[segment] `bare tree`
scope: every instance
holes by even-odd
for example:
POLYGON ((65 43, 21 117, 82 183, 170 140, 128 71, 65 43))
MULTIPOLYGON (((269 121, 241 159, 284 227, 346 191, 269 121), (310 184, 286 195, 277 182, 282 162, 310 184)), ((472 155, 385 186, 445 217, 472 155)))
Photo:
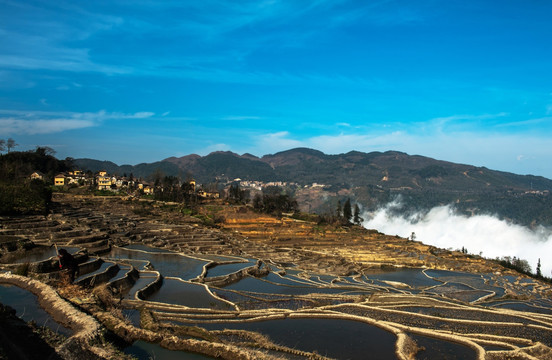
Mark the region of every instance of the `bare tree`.
POLYGON ((9 153, 11 149, 12 149, 18 145, 13 138, 9 138, 7 141, 7 152, 9 153))
POLYGON ((5 149, 5 145, 6 141, 4 139, 0 139, 0 152, 3 152, 5 149))

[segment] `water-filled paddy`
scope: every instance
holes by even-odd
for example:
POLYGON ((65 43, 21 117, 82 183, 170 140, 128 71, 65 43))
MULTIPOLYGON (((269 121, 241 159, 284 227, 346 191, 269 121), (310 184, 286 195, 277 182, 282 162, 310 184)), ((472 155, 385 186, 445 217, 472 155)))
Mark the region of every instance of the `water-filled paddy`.
POLYGON ((277 274, 273 273, 269 273, 267 276, 263 277, 263 279, 274 283, 282 285, 295 286, 331 286, 330 282, 323 283, 321 282, 307 281, 304 279, 288 276, 281 276, 277 274))
POLYGON ((203 260, 210 261, 222 262, 237 261, 246 261, 246 259, 239 257, 232 256, 226 255, 203 254, 202 254, 198 254, 193 256, 203 260))
POLYGON ((252 262, 242 262, 244 263, 224 264, 219 265, 209 268, 207 272, 207 277, 214 277, 226 275, 239 271, 247 267, 249 267, 255 264, 255 262, 251 263, 252 262))
POLYGON ((454 360, 477 359, 477 354, 475 350, 461 344, 445 341, 438 339, 419 335, 409 334, 409 335, 419 346, 424 348, 416 354, 416 360, 428 360, 441 359, 454 360))
POLYGON ((486 303, 483 305, 497 308, 503 308, 507 309, 520 311, 529 312, 539 313, 552 315, 552 309, 535 306, 529 303, 520 301, 499 301, 486 303))
POLYGON ((221 301, 210 294, 209 293, 204 286, 185 282, 175 279, 170 279, 164 278, 162 287, 148 298, 146 300, 171 304, 182 305, 197 308, 203 308, 222 309, 226 310, 233 309, 228 303, 221 301))
POLYGON ((247 277, 237 282, 224 287, 226 289, 241 291, 264 293, 273 294, 296 295, 319 294, 319 293, 328 294, 338 294, 349 291, 351 289, 337 288, 319 288, 314 286, 310 287, 306 285, 280 285, 252 277, 247 277))
POLYGON ((191 360, 214 359, 204 355, 181 351, 175 351, 166 349, 157 344, 153 344, 141 341, 136 341, 134 344, 124 349, 125 354, 132 355, 140 360, 160 359, 165 360, 176 360, 187 359, 191 360))
MULTIPOLYGON (((28 251, 27 251, 25 256, 16 260, 14 263, 30 263, 43 261, 49 259, 58 255, 56 247, 52 246, 40 246, 28 251)), ((73 247, 63 246, 69 253, 74 254, 82 248, 77 247, 73 247)), ((60 249, 61 247, 57 248, 60 249)))
POLYGON ((45 326, 58 333, 68 336, 72 335, 72 331, 54 321, 48 313, 39 306, 36 296, 28 291, 15 286, 0 284, 0 303, 10 306, 16 310, 16 316, 27 322, 30 321, 34 321, 39 326, 45 326))
POLYGON ((326 319, 286 319, 259 322, 243 323, 202 324, 198 325, 211 330, 220 330, 225 328, 246 330, 259 332, 268 336, 274 343, 305 351, 315 351, 319 354, 338 359, 396 359, 395 352, 396 335, 379 328, 365 323, 344 320, 326 319))
POLYGON ((120 270, 118 272, 114 277, 110 279, 110 282, 113 282, 122 278, 130 271, 131 267, 126 265, 123 265, 119 264, 119 266, 120 270))
POLYGON ((178 254, 179 253, 163 252, 145 252, 141 250, 135 250, 124 248, 114 248, 107 256, 114 259, 127 259, 136 260, 136 259, 149 261, 155 270, 160 272, 164 276, 179 277, 185 280, 189 280, 198 276, 202 273, 203 267, 207 262, 178 254))
POLYGON ((94 275, 102 273, 108 269, 110 267, 115 265, 115 263, 108 261, 104 261, 99 268, 94 271, 87 273, 81 275, 75 279, 75 282, 78 282, 83 279, 94 275))
POLYGON ((408 268, 406 269, 400 269, 387 271, 379 271, 375 273, 369 273, 365 274, 365 278, 374 281, 374 280, 385 281, 391 281, 404 283, 414 288, 430 287, 442 284, 442 283, 425 275, 422 271, 422 269, 416 269, 408 268))
POLYGON ((140 311, 135 309, 121 309, 122 313, 124 317, 130 321, 132 325, 139 328, 141 326, 140 321, 140 311))
POLYGON ((175 254, 172 251, 164 249, 152 247, 142 244, 130 244, 126 246, 123 248, 130 250, 134 250, 147 252, 154 253, 171 253, 175 254))
POLYGON ((127 293, 125 298, 130 299, 135 299, 135 296, 136 292, 142 289, 157 279, 158 278, 151 273, 148 273, 140 272, 140 276, 139 278, 135 283, 129 290, 127 293))

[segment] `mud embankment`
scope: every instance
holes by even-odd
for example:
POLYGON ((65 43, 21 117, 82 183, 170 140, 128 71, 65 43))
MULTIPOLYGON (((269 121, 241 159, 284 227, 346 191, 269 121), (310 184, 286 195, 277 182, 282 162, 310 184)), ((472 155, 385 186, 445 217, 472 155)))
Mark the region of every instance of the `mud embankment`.
POLYGON ((103 327, 92 317, 80 311, 64 299, 51 287, 39 281, 22 276, 4 273, 0 275, 0 283, 14 285, 29 291, 37 296, 40 306, 57 322, 70 329, 75 333, 62 344, 55 351, 64 359, 80 359, 84 358, 97 359, 109 359, 112 355, 101 346, 103 336, 105 333, 103 327))

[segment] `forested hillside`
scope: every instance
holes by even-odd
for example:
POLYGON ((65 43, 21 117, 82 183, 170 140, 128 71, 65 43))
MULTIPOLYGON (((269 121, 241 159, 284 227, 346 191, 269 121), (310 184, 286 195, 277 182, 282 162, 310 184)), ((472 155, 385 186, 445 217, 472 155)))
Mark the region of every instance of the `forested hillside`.
POLYGON ((62 172, 71 169, 72 163, 71 158, 61 161, 57 159, 52 155, 48 153, 48 149, 39 147, 35 151, 21 152, 11 152, 0 156, 0 214, 5 215, 39 213, 43 213, 47 211, 51 198, 51 184, 56 173, 62 172), (41 172, 44 180, 31 180, 29 176, 36 171, 41 172))

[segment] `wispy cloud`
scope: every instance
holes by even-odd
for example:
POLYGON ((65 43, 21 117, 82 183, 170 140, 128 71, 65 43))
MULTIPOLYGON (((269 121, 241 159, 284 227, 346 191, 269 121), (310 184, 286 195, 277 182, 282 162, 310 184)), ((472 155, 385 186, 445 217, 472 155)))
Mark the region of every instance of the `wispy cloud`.
POLYGON ((434 118, 428 121, 427 124, 430 125, 433 130, 443 131, 447 128, 461 123, 464 128, 467 124, 472 123, 477 124, 478 122, 506 117, 511 114, 504 112, 493 114, 462 114, 443 117, 434 118))
MULTIPOLYGON (((246 83, 261 83, 272 80, 277 82, 300 81, 340 81, 340 77, 314 73, 300 76, 279 72, 242 70, 250 54, 262 49, 294 46, 300 48, 314 37, 319 37, 328 32, 328 25, 343 26, 359 22, 388 23, 390 19, 398 19, 397 12, 405 13, 390 2, 382 1, 375 4, 363 5, 347 0, 336 1, 320 0, 304 4, 280 1, 244 1, 237 3, 215 0, 207 0, 197 3, 140 1, 136 3, 114 2, 112 10, 80 3, 53 3, 46 6, 27 3, 7 2, 5 12, 1 15, 3 51, 0 55, 0 68, 24 70, 48 70, 74 72, 92 72, 114 75, 160 76, 189 78, 201 80, 246 83), (180 48, 183 43, 195 50, 182 53, 177 51, 158 55, 155 41, 147 46, 155 49, 144 51, 132 44, 141 37, 162 38, 180 48), (131 52, 114 52, 98 45, 98 39, 108 34, 119 38, 131 52), (206 44, 216 47, 218 52, 203 50, 206 44), (167 16, 168 13, 182 16, 167 16)), ((355 83, 362 79, 347 78, 342 80, 355 83)))
POLYGON ((290 133, 286 131, 282 131, 280 132, 264 134, 259 136, 255 136, 255 142, 254 140, 255 147, 252 149, 247 149, 247 151, 240 151, 243 152, 255 153, 261 155, 276 152, 292 148, 304 146, 304 142, 299 140, 295 140, 290 138, 290 133))
POLYGON ((493 119, 501 117, 508 116, 509 114, 505 112, 501 112, 496 114, 468 114, 454 115, 446 117, 442 117, 431 119, 430 122, 446 123, 461 120, 484 120, 493 119))
POLYGON ((227 116, 220 118, 223 120, 232 121, 251 120, 258 120, 262 119, 262 117, 256 116, 227 116))
POLYGON ((110 112, 101 111, 93 113, 89 112, 59 112, 37 111, 0 110, 0 135, 24 134, 28 135, 57 133, 65 131, 86 128, 100 125, 103 121, 116 120, 125 120, 149 118, 153 116, 154 112, 142 112, 130 113, 110 112))
POLYGON ((427 134, 404 131, 393 131, 375 134, 369 132, 350 134, 342 133, 303 137, 285 131, 256 136, 252 141, 253 147, 240 149, 240 152, 249 152, 260 156, 269 153, 273 153, 297 147, 307 147, 317 149, 329 154, 345 153, 354 150, 366 152, 395 150, 404 152, 414 155, 422 155, 432 157, 436 159, 487 167, 492 169, 524 174, 531 174, 547 176, 552 178, 552 174, 546 166, 548 159, 552 157, 552 148, 548 147, 549 140, 546 135, 534 136, 511 134, 496 134, 492 136, 471 132, 461 132, 448 134, 440 133, 427 134), (524 155, 520 157, 520 148, 524 155))
POLYGON ((100 32, 109 31, 114 27, 122 23, 122 19, 115 16, 100 14, 89 12, 80 7, 61 3, 45 5, 8 1, 4 3, 3 13, 0 17, 0 21, 3 25, 2 44, 3 51, 0 57, 0 67, 7 69, 42 69, 63 71, 94 72, 100 72, 108 74, 120 74, 131 72, 128 67, 94 61, 90 53, 90 48, 84 42, 100 32))
POLYGON ((543 124, 547 124, 552 127, 552 117, 541 117, 543 118, 530 119, 512 122, 503 123, 496 126, 499 127, 529 127, 533 125, 543 124))

